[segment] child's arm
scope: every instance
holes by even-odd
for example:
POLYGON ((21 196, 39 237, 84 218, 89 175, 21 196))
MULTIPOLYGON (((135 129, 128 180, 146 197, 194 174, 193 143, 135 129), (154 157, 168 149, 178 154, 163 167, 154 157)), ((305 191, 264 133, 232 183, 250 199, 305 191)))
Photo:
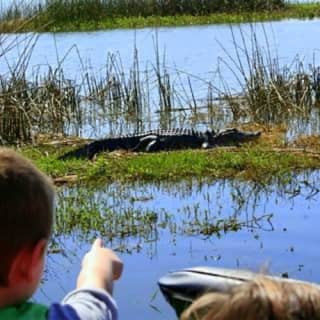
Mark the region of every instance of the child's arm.
POLYGON ((54 304, 50 307, 48 320, 73 320, 75 319, 80 320, 116 320, 118 317, 117 307, 115 302, 111 296, 113 287, 113 281, 119 279, 122 273, 123 265, 121 261, 112 250, 102 247, 101 239, 97 239, 92 246, 91 250, 84 256, 82 263, 82 268, 79 274, 77 282, 77 289, 66 296, 61 304, 54 304))
POLYGON ((112 295, 113 281, 119 279, 122 273, 123 265, 121 261, 112 250, 103 247, 101 239, 96 239, 92 246, 91 250, 86 254, 82 262, 82 268, 78 277, 77 284, 77 289, 85 287, 94 287, 98 289, 102 289, 106 290, 112 295))

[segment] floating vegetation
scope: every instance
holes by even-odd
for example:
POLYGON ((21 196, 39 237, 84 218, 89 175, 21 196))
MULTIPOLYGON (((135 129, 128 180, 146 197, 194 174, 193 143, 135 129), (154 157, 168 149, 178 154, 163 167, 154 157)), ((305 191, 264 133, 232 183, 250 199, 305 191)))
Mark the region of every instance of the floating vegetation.
POLYGON ((259 217, 254 217, 250 220, 243 221, 239 221, 239 219, 235 217, 230 217, 226 219, 219 219, 213 223, 209 223, 206 221, 198 221, 190 226, 190 230, 192 233, 201 234, 209 236, 215 234, 219 237, 222 233, 226 233, 232 231, 238 231, 243 228, 254 229, 263 229, 268 231, 272 231, 273 227, 271 221, 274 215, 270 214, 266 214, 259 217), (261 226, 266 223, 270 226, 268 229, 261 226))

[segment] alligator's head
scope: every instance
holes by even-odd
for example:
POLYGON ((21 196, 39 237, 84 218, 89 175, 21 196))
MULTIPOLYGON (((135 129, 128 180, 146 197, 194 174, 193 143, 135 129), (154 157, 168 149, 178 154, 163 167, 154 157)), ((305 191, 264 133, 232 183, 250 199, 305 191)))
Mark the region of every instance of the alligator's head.
POLYGON ((214 141, 214 137, 216 134, 216 132, 212 129, 207 129, 203 134, 203 135, 205 139, 205 141, 206 141, 210 144, 214 141))
POLYGON ((214 136, 215 138, 216 132, 212 129, 208 129, 203 133, 204 141, 201 146, 203 149, 207 149, 213 146, 214 140, 214 136))
POLYGON ((242 143, 247 142, 258 139, 261 135, 261 131, 252 132, 246 131, 242 131, 236 128, 231 128, 233 129, 227 129, 223 131, 218 133, 214 138, 214 143, 212 144, 219 145, 236 145, 242 143))

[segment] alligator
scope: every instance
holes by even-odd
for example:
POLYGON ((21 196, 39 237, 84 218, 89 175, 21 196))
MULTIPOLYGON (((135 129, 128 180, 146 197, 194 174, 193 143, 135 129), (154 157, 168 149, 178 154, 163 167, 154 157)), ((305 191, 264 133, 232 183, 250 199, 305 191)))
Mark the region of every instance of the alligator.
POLYGON ((108 150, 109 152, 122 149, 134 152, 153 152, 165 150, 193 149, 200 148, 207 149, 219 146, 238 145, 242 143, 257 139, 261 135, 261 131, 253 132, 242 131, 236 128, 230 128, 217 133, 214 131, 209 129, 203 132, 190 129, 153 130, 139 134, 128 135, 115 137, 111 137, 91 142, 74 150, 72 150, 62 155, 59 159, 64 160, 71 158, 87 158, 91 159, 97 154, 108 150))

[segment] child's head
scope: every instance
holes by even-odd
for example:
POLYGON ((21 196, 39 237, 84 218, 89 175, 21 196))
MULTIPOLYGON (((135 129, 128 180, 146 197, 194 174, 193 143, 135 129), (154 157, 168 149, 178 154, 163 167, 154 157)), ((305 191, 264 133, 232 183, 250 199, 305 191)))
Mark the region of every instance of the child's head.
POLYGON ((34 262, 32 259, 37 258, 33 249, 38 248, 36 253, 43 256, 48 238, 50 237, 53 221, 54 199, 54 190, 52 185, 48 178, 43 174, 29 161, 12 150, 4 148, 0 148, 0 255, 1 259, 0 268, 0 288, 10 286, 11 276, 14 278, 11 273, 14 268, 23 277, 24 270, 19 270, 23 267, 32 268, 34 262), (25 267, 20 265, 25 263, 25 267))
POLYGON ((208 293, 196 300, 182 315, 181 320, 188 320, 192 319, 197 320, 258 320, 311 320, 320 319, 320 288, 314 285, 298 282, 281 281, 261 276, 252 281, 246 283, 235 287, 230 292, 224 293, 208 293))

